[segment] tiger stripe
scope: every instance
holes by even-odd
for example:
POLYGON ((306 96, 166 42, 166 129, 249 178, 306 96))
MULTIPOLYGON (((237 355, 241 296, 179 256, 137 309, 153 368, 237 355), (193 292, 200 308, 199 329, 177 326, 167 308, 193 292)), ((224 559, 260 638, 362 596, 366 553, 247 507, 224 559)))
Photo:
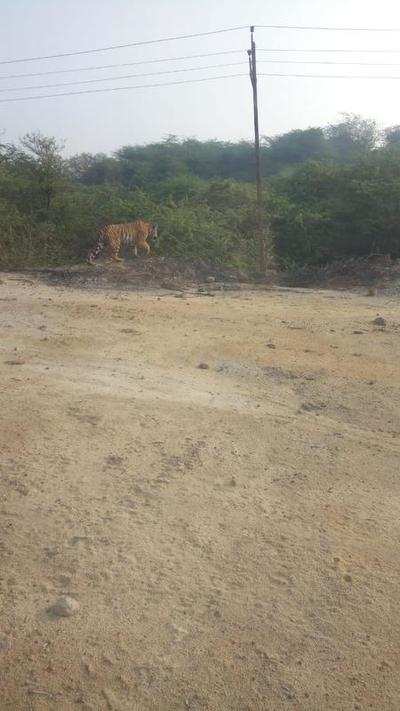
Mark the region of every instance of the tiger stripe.
POLYGON ((122 261, 119 255, 122 246, 134 247, 135 256, 137 256, 139 248, 149 255, 151 251, 149 241, 157 239, 158 233, 158 228, 156 224, 139 219, 133 222, 105 225, 99 232, 99 236, 96 245, 88 254, 88 262, 93 264, 94 260, 98 258, 105 248, 110 258, 115 261, 122 261))

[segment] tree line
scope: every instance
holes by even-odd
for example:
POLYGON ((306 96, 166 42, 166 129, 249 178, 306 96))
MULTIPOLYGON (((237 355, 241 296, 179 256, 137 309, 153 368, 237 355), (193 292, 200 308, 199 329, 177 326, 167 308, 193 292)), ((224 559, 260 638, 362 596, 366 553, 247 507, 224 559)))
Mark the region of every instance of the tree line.
MULTIPOLYGON (((123 146, 112 155, 82 153, 67 159, 63 157, 63 145, 53 137, 30 132, 17 143, 0 142, 0 264, 4 269, 77 262, 83 259, 100 226, 108 222, 131 221, 139 217, 157 221, 160 228, 159 253, 192 259, 205 259, 249 269, 255 268, 257 251, 254 235, 255 198, 253 145, 249 142, 202 141, 171 136, 154 144, 123 146)), ((400 258, 400 126, 379 130, 375 121, 352 115, 344 115, 338 123, 289 132, 261 140, 265 218, 271 224, 277 260, 284 266, 325 264, 336 259, 378 253, 400 258)))

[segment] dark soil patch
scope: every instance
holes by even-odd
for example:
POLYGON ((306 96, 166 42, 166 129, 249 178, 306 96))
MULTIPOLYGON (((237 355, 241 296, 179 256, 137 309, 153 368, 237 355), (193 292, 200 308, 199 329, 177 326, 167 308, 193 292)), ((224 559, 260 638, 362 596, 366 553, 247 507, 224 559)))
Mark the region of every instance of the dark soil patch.
POLYGON ((84 264, 65 268, 56 268, 39 270, 35 273, 48 284, 94 289, 121 288, 127 290, 131 290, 147 288, 164 288, 173 291, 199 284, 207 283, 209 289, 216 288, 221 288, 220 283, 224 282, 227 286, 235 282, 251 282, 251 276, 239 269, 223 267, 203 261, 192 261, 160 257, 153 257, 126 261, 119 264, 99 262, 92 266, 84 264))

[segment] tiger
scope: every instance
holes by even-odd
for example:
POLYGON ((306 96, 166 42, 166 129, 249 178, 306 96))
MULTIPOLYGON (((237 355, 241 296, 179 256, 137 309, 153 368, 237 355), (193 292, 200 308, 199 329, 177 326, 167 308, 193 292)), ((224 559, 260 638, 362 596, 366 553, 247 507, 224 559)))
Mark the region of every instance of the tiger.
POLYGON ((138 254, 138 248, 142 249, 148 256, 151 251, 148 240, 156 240, 158 236, 158 228, 157 224, 138 219, 133 222, 106 225, 100 230, 98 240, 95 246, 88 254, 87 261, 92 265, 104 249, 107 248, 109 257, 114 261, 123 261, 118 255, 122 246, 133 246, 136 257, 138 254))

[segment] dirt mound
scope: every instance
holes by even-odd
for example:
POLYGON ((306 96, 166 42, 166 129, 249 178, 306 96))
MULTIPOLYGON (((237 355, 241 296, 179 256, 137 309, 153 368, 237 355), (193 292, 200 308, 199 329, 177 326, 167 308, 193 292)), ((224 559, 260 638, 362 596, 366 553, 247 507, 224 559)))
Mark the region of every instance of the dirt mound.
POLYGON ((288 286, 321 286, 325 288, 344 289, 356 289, 360 287, 368 287, 390 292, 400 293, 400 260, 392 260, 386 255, 369 255, 368 257, 358 258, 350 258, 339 260, 323 266, 308 266, 300 267, 292 271, 282 274, 280 282, 288 286))
POLYGON ((136 290, 162 288, 169 290, 183 291, 201 285, 206 286, 207 291, 238 289, 243 285, 263 288, 267 286, 299 287, 342 290, 351 290, 365 293, 366 288, 368 295, 391 295, 396 296, 400 294, 400 260, 391 260, 388 256, 376 255, 363 258, 350 258, 322 266, 306 266, 284 271, 270 272, 263 278, 253 272, 229 266, 216 264, 206 260, 195 260, 167 257, 135 258, 116 263, 101 259, 92 266, 87 264, 32 270, 25 272, 28 278, 38 278, 48 284, 93 290, 93 289, 134 291, 136 290))
POLYGON ((119 263, 99 262, 93 266, 87 265, 79 265, 71 267, 47 269, 39 271, 39 276, 50 284, 60 284, 83 288, 113 288, 117 286, 127 290, 139 288, 162 288, 173 289, 201 283, 215 284, 223 282, 250 282, 250 276, 242 270, 231 267, 223 267, 203 260, 193 261, 163 257, 152 257, 126 261, 119 263))

